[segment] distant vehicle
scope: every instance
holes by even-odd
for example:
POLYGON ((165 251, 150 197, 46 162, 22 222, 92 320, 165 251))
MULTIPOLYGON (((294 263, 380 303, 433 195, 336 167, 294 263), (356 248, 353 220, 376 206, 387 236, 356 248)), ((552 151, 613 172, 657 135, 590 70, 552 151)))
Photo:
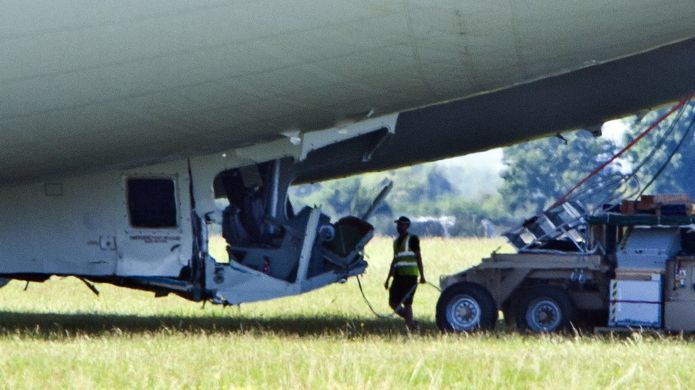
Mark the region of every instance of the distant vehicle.
POLYGON ((565 203, 529 221, 523 227, 506 235, 519 252, 514 254, 493 254, 478 265, 462 272, 441 278, 442 293, 437 304, 436 321, 441 330, 460 332, 494 328, 498 319, 498 311, 502 311, 506 322, 518 329, 533 332, 554 332, 574 326, 590 326, 616 328, 647 328, 674 331, 695 331, 695 219, 691 201, 678 196, 643 196, 640 202, 632 202, 592 215, 588 215, 580 203, 572 202, 565 203))

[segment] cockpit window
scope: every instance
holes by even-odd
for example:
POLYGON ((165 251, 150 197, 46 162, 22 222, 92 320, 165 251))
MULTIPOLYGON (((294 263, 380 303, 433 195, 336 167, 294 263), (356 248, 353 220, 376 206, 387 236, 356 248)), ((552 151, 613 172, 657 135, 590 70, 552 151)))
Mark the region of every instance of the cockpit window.
POLYGON ((172 228, 177 226, 177 212, 175 192, 175 185, 173 179, 157 178, 132 178, 127 180, 127 192, 130 223, 133 227, 148 228, 172 228))

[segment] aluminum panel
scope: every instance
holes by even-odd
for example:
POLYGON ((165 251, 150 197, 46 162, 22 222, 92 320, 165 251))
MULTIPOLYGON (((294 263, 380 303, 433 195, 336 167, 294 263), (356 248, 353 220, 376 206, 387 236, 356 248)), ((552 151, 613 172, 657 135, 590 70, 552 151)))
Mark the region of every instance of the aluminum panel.
POLYGON ((680 233, 678 228, 649 228, 647 229, 636 229, 628 236, 626 241, 622 243, 616 254, 617 257, 618 267, 628 269, 656 269, 665 270, 666 261, 676 255, 680 250, 680 233))
POLYGON ((610 284, 610 295, 611 299, 609 311, 609 326, 638 326, 661 327, 662 317, 662 288, 662 284, 661 280, 646 281, 640 280, 612 280, 610 284))
POLYGON ((662 304, 636 303, 612 302, 610 309, 609 326, 632 326, 655 327, 661 327, 662 321, 661 315, 662 309, 662 304))
POLYGON ((661 290, 662 282, 659 280, 612 280, 610 288, 611 297, 611 301, 624 301, 637 302, 658 303, 662 302, 662 297, 661 290))
POLYGON ((695 331, 695 301, 681 301, 679 302, 669 302, 665 304, 665 311, 664 327, 669 330, 674 331, 695 331))

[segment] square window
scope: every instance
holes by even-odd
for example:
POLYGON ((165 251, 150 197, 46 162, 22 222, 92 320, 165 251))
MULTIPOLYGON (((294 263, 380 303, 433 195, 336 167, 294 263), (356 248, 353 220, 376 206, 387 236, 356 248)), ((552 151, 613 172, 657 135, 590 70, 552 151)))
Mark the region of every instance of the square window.
POLYGON ((177 226, 177 215, 174 180, 169 179, 128 179, 127 184, 127 191, 130 222, 132 226, 144 228, 171 228, 177 226))

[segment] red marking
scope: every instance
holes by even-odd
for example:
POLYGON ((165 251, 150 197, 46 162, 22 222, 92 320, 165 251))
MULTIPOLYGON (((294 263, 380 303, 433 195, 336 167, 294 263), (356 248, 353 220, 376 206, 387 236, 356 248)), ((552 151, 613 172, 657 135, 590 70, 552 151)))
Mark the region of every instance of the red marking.
POLYGON ((664 120, 687 103, 695 94, 691 94, 681 100, 667 112, 650 125, 650 126, 624 147, 624 148, 614 155, 608 160, 601 164, 588 175, 581 180, 566 193, 555 201, 546 211, 547 211, 565 202, 573 192, 584 184, 603 169, 623 154, 643 138, 655 128, 664 120))

